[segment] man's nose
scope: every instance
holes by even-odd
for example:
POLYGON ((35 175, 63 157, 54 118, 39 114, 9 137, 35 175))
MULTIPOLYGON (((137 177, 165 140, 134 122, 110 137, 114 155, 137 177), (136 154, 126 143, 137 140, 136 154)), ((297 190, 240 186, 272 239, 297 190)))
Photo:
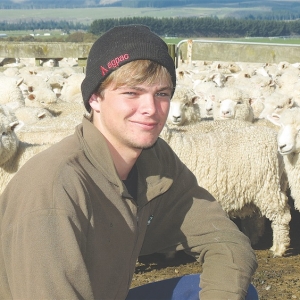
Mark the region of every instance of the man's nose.
POLYGON ((146 113, 150 115, 154 114, 155 113, 157 108, 156 107, 156 103, 154 95, 150 94, 144 94, 141 100, 141 106, 140 106, 142 113, 146 113))

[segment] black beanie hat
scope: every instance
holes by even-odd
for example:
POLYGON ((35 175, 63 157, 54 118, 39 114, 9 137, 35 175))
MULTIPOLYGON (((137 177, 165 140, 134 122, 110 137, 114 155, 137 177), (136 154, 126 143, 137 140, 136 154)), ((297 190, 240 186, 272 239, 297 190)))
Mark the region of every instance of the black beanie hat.
POLYGON ((92 46, 88 56, 86 68, 86 75, 81 85, 81 88, 84 104, 87 110, 90 111, 89 100, 92 94, 96 91, 107 76, 121 66, 132 61, 139 60, 150 60, 158 63, 166 68, 170 74, 173 84, 174 89, 176 85, 176 77, 174 61, 169 54, 167 44, 157 35, 151 31, 147 26, 141 25, 125 25, 123 26, 117 26, 104 33, 92 46))

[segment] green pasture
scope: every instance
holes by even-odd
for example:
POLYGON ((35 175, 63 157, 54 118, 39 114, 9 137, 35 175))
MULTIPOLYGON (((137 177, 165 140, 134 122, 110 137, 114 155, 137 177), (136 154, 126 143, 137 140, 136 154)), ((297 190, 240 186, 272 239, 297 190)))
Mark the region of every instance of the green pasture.
MULTIPOLYGON (((225 39, 227 38, 207 38, 191 37, 187 38, 183 37, 162 37, 166 43, 171 44, 178 44, 180 41, 188 39, 201 40, 212 40, 217 41, 215 40, 223 41, 242 42, 261 43, 284 44, 300 44, 300 37, 294 38, 237 38, 235 39, 231 38, 225 39)), ((6 31, 7 37, 13 37, 28 36, 34 33, 35 35, 34 40, 38 41, 51 38, 57 38, 62 37, 63 32, 60 30, 37 30, 33 31, 6 31), (50 33, 50 36, 44 35, 44 34, 50 33)), ((1 37, 0 40, 1 43, 1 37)))
MULTIPOLYGON (((282 44, 300 44, 300 38, 298 37, 296 38, 237 38, 235 39, 231 38, 225 39, 227 38, 205 38, 205 40, 224 41, 233 42, 237 42, 248 43, 246 42, 255 43, 261 43, 282 44)), ((164 39, 166 43, 173 44, 177 44, 181 41, 187 39, 200 40, 204 40, 204 38, 194 37, 196 38, 192 38, 188 37, 190 38, 162 38, 164 39)))

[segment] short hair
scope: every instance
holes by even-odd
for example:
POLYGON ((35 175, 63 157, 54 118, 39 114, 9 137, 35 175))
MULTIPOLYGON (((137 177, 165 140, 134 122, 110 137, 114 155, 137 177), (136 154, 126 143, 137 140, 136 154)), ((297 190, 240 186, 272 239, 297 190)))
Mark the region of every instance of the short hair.
POLYGON ((173 85, 171 76, 165 67, 153 61, 147 60, 137 60, 128 63, 122 66, 118 69, 110 74, 104 81, 100 86, 97 93, 102 97, 104 96, 103 92, 112 82, 115 84, 115 88, 126 85, 132 86, 145 83, 151 85, 152 83, 159 82, 159 80, 166 79, 171 88, 173 89, 173 85))

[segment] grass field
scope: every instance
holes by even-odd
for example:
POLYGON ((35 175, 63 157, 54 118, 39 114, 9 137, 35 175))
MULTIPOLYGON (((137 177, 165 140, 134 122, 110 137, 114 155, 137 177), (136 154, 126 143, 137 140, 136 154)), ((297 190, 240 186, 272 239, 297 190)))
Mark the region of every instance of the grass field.
MULTIPOLYGON (((283 44, 290 44, 294 45, 296 44, 300 45, 300 40, 299 36, 294 38, 235 38, 231 38, 225 39, 227 38, 205 38, 205 40, 211 40, 226 41, 239 42, 248 43, 246 42, 255 43, 260 43, 283 44)), ((35 37, 35 41, 41 41, 50 37, 48 36, 44 36, 45 33, 51 33, 51 37, 59 37, 63 34, 61 30, 50 30, 52 31, 35 30, 34 33, 40 35, 35 37)), ((8 36, 14 37, 23 36, 29 35, 33 33, 32 31, 7 31, 4 33, 8 36)), ((173 37, 165 38, 163 37, 166 43, 171 44, 177 44, 183 40, 188 38, 182 37, 173 37)), ((204 40, 204 38, 194 37, 193 40, 204 40)))
POLYGON ((166 17, 166 18, 173 17, 189 17, 196 16, 198 17, 205 16, 209 17, 214 16, 221 18, 231 15, 239 11, 249 11, 249 13, 255 11, 269 11, 272 9, 262 5, 258 7, 246 8, 238 8, 228 7, 216 8, 194 7, 181 7, 155 8, 140 8, 118 7, 89 8, 67 9, 43 9, 21 10, 0 10, 0 21, 11 21, 15 22, 19 20, 47 20, 45 19, 64 20, 78 22, 89 25, 93 21, 97 19, 134 17, 155 17, 159 18, 166 17))
MULTIPOLYGON (((235 14, 239 11, 244 11, 248 9, 249 13, 255 11, 266 12, 271 10, 271 8, 263 5, 262 6, 247 8, 225 7, 220 8, 196 7, 183 7, 153 8, 140 8, 118 7, 89 8, 67 9, 42 9, 20 10, 0 10, 0 21, 15 22, 23 20, 47 20, 51 19, 58 20, 64 20, 83 23, 87 25, 91 24, 91 22, 97 19, 135 17, 155 17, 159 18, 166 17, 183 17, 204 16, 209 17, 216 16, 220 18, 235 14)), ((300 38, 287 39, 281 38, 276 38, 272 39, 268 38, 240 38, 238 39, 227 39, 225 40, 244 42, 266 43, 283 44, 300 44, 300 38)), ((44 34, 50 32, 52 37, 56 37, 61 36, 62 32, 60 30, 44 31, 35 30, 34 33, 38 33, 41 35, 35 39, 44 39, 44 34)), ((7 36, 12 36, 12 37, 28 35, 32 33, 32 31, 6 31, 7 36)), ((166 38, 165 41, 171 44, 176 44, 185 38, 166 38)))

